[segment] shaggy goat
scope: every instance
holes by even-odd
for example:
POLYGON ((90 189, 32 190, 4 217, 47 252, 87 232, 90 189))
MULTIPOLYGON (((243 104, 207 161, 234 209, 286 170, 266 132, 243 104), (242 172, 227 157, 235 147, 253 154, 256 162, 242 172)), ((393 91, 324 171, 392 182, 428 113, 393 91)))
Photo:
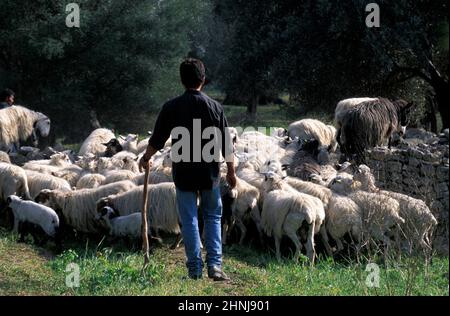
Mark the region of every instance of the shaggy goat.
POLYGON ((337 140, 343 153, 348 157, 355 155, 357 162, 363 161, 364 151, 366 149, 384 145, 391 145, 392 137, 394 132, 404 133, 407 122, 407 114, 412 104, 402 100, 392 102, 384 98, 377 98, 373 100, 362 102, 348 108, 342 113, 336 109, 336 120, 340 120, 340 127, 337 133, 337 140))
POLYGON ((42 113, 33 111, 27 108, 18 105, 14 105, 7 108, 0 110, 0 148, 4 148, 8 149, 11 145, 15 144, 19 148, 18 143, 21 141, 25 141, 34 134, 38 131, 42 137, 48 137, 50 130, 50 119, 42 113))

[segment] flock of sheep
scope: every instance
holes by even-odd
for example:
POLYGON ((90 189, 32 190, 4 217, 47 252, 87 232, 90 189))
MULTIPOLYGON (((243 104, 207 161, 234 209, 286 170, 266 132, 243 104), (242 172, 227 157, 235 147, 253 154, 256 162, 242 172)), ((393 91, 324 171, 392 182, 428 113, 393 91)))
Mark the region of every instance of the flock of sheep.
MULTIPOLYGON (((432 234, 437 222, 427 205, 422 201, 403 194, 378 189, 370 169, 361 162, 360 150, 389 143, 395 132, 404 132, 402 113, 405 107, 381 98, 341 100, 336 109, 336 128, 313 119, 305 119, 292 123, 287 129, 275 128, 270 136, 254 131, 239 133, 233 128, 229 128, 235 146, 237 185, 233 190, 229 188, 225 179, 226 165, 222 166, 221 190, 223 205, 223 244, 228 243, 234 226, 238 228, 240 244, 247 237, 262 240, 267 236, 274 238, 277 258, 281 257, 280 245, 284 236, 292 240, 296 248, 295 259, 299 257, 304 244, 309 261, 313 264, 316 256, 315 239, 320 238, 328 255, 344 250, 344 243, 351 243, 360 249, 378 243, 388 248, 395 245, 402 249, 430 251, 432 234), (362 123, 380 127, 370 131, 352 130, 352 126, 360 126, 362 123), (381 114, 365 117, 367 104, 373 109, 381 108, 381 114), (258 236, 248 236, 249 225, 255 226, 258 236), (337 144, 345 159, 338 163, 337 144), (362 140, 356 148, 350 138, 362 140), (378 116, 388 112, 390 117, 380 120, 378 116), (379 121, 369 123, 371 117, 379 121)), ((13 230, 23 238, 29 233, 42 244, 52 237, 58 246, 68 228, 87 234, 104 234, 119 238, 139 239, 141 235, 141 212, 144 176, 138 169, 138 160, 146 149, 148 138, 141 141, 133 134, 117 138, 109 129, 97 129, 84 141, 77 155, 69 151, 55 153, 48 159, 27 161, 22 167, 11 164, 8 154, 0 151, 0 200, 3 204, 0 213, 13 216, 13 230)), ((177 235, 173 248, 181 243, 180 222, 176 204, 175 186, 172 180, 170 155, 171 143, 169 138, 164 148, 153 157, 149 180, 148 201, 149 228, 158 239, 160 231, 177 235)), ((8 135, 7 125, 0 125, 0 144, 6 147, 24 137, 8 135)), ((0 110, 0 122, 6 122, 2 110, 0 110)), ((33 131, 38 125, 31 121, 33 131)))

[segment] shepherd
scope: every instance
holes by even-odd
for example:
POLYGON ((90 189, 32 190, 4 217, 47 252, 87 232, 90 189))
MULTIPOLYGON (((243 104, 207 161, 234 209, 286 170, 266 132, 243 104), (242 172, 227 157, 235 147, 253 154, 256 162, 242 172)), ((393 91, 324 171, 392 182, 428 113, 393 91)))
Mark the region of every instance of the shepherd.
POLYGON ((226 179, 231 188, 235 188, 236 182, 233 158, 233 148, 229 134, 227 121, 222 105, 201 91, 205 83, 205 67, 199 59, 188 58, 180 64, 181 81, 185 88, 184 94, 173 99, 164 104, 157 118, 154 129, 145 153, 139 163, 140 168, 148 170, 151 166, 150 158, 159 150, 163 148, 167 139, 172 135, 172 149, 179 148, 178 152, 171 153, 173 163, 172 174, 176 188, 177 204, 182 226, 182 232, 187 260, 188 276, 192 279, 202 279, 204 264, 202 258, 198 219, 197 197, 200 197, 200 207, 203 213, 205 237, 206 259, 208 277, 216 281, 228 281, 229 277, 222 271, 222 251, 221 228, 222 205, 219 185, 220 181, 220 155, 211 152, 212 159, 203 153, 208 152, 207 148, 220 146, 222 155, 227 165, 227 172, 226 179), (178 141, 186 142, 186 137, 180 137, 180 130, 188 131, 190 146, 176 146, 178 141), (217 133, 198 133, 197 129, 200 124, 202 129, 217 128, 217 133), (199 140, 195 138, 206 134, 210 134, 209 139, 201 136, 199 140), (216 142, 216 146, 211 146, 211 142, 216 142))

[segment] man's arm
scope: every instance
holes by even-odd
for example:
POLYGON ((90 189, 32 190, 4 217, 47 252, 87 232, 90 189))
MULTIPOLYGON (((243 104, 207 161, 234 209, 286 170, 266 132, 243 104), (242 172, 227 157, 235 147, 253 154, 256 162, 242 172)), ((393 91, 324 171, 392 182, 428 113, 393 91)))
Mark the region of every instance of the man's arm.
POLYGON ((147 169, 149 166, 150 168, 149 162, 151 158, 157 151, 153 146, 149 144, 146 149, 146 151, 139 161, 139 171, 142 172, 142 169, 147 169))

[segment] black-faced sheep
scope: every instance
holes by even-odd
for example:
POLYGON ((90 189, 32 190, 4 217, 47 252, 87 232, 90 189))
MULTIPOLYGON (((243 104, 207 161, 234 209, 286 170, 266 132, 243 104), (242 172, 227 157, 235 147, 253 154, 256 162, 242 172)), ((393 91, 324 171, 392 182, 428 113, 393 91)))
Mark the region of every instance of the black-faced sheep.
POLYGON ((315 119, 302 119, 302 120, 291 123, 288 128, 288 134, 291 139, 297 139, 303 141, 314 139, 318 141, 320 146, 324 146, 333 152, 337 149, 336 132, 336 128, 331 125, 327 125, 320 121, 315 119))
POLYGON ((79 156, 84 156, 89 154, 93 154, 93 155, 98 157, 100 156, 104 156, 106 149, 105 143, 109 142, 111 139, 115 139, 115 135, 110 129, 100 128, 93 131, 86 139, 83 143, 79 151, 79 156))

